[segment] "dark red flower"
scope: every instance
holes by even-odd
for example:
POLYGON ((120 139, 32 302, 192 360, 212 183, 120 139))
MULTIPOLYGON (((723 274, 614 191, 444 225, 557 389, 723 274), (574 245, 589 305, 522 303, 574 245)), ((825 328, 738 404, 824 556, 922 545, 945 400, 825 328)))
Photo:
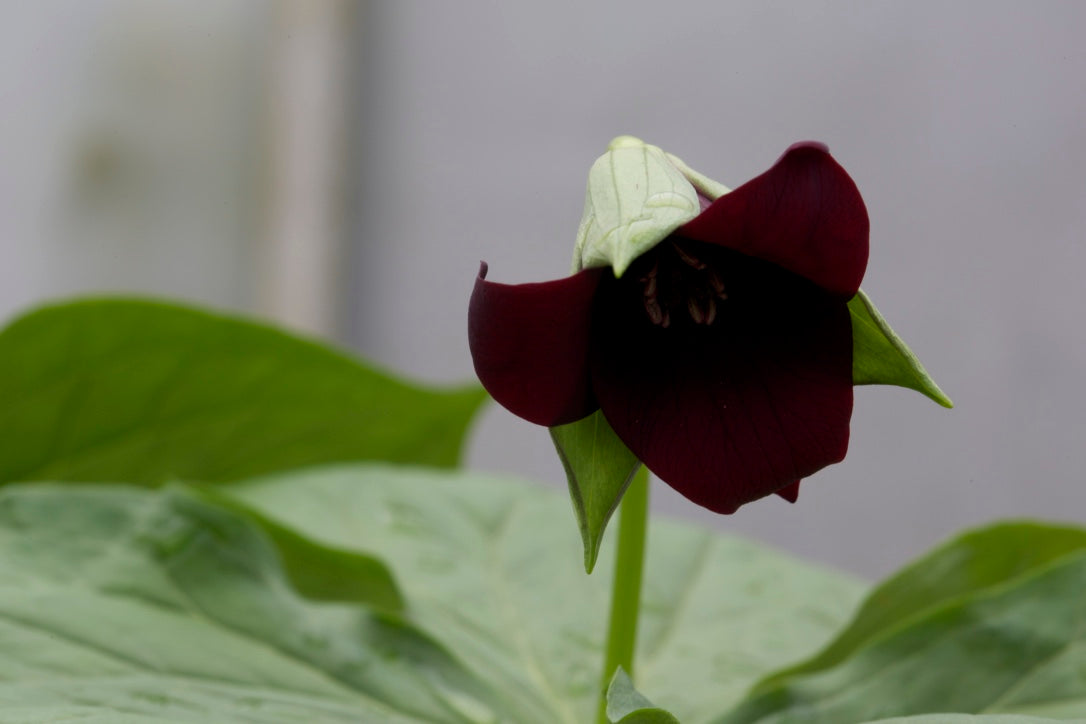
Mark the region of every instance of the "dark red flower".
POLYGON ((624 444, 658 477, 696 503, 723 514, 773 492, 795 501, 799 480, 845 457, 852 404, 852 330, 847 302, 858 290, 868 258, 868 216, 855 183, 820 144, 804 143, 793 145, 770 170, 712 202, 702 197, 702 211, 635 259, 619 278, 607 267, 586 269, 552 282, 506 286, 486 280, 487 266, 482 264, 469 307, 469 340, 478 377, 497 401, 522 418, 547 427, 570 423, 600 410, 624 444))

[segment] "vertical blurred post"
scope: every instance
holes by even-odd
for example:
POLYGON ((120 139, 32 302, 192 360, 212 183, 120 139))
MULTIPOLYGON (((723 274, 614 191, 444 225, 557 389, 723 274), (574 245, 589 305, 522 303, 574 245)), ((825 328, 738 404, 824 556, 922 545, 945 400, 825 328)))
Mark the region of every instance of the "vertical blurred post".
POLYGON ((277 6, 273 43, 270 52, 271 74, 268 163, 268 226, 265 245, 258 253, 257 300, 259 312, 300 330, 332 338, 340 332, 341 279, 348 228, 344 205, 349 177, 349 114, 353 113, 352 44, 358 25, 353 17, 364 7, 345 0, 280 0, 277 6))

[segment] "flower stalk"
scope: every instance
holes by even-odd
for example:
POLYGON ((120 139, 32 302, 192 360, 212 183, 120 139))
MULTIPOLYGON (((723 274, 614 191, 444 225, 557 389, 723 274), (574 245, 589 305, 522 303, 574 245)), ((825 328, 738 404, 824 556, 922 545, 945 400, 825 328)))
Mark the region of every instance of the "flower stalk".
POLYGON ((609 724, 606 712, 606 691, 615 672, 620 665, 633 679, 634 673, 634 657, 641 600, 641 592, 647 531, 648 509, 648 470, 642 466, 635 475, 622 499, 619 509, 619 522, 609 621, 597 714, 598 724, 609 724))

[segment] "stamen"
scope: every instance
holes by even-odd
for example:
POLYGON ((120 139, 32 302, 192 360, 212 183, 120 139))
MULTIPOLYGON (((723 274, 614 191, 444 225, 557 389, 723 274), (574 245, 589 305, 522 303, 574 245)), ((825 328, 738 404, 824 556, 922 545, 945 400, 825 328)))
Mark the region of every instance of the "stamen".
POLYGON ((643 295, 647 298, 655 298, 657 294, 657 279, 655 274, 643 278, 640 280, 644 283, 643 290, 643 295))
POLYGON ((715 270, 710 267, 707 271, 707 276, 709 283, 717 297, 722 300, 727 300, 728 296, 725 290, 724 283, 715 270))
POLYGON ((655 325, 666 327, 665 320, 667 316, 657 301, 655 297, 646 297, 644 301, 644 306, 651 322, 655 325))
POLYGON ((673 244, 673 247, 682 261, 691 267, 697 270, 703 270, 707 268, 706 264, 692 255, 677 244, 673 244))
POLYGON ((716 316, 716 306, 715 301, 711 298, 701 300, 693 296, 687 298, 687 309, 692 320, 695 324, 708 326, 712 324, 716 316))
POLYGON ((694 325, 707 326, 714 324, 718 315, 718 303, 729 299, 723 278, 716 268, 700 259, 676 241, 672 241, 663 252, 652 259, 650 267, 637 277, 642 304, 651 324, 664 328, 670 327, 672 312, 685 307, 686 316, 678 318, 680 324, 689 324, 683 320, 688 318, 694 325))
POLYGON ((702 312, 696 301, 692 296, 687 301, 687 306, 688 312, 692 320, 697 324, 701 324, 703 319, 702 312))
POLYGON ((714 300, 711 298, 707 300, 707 305, 705 325, 711 325, 715 321, 716 313, 716 305, 714 300))

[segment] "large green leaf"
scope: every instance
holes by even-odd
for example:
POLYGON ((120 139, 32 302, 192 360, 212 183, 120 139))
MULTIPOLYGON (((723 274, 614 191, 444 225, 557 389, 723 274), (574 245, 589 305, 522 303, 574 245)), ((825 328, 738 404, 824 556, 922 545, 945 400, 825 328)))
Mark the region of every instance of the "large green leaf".
POLYGON ((583 542, 585 572, 592 573, 607 524, 641 463, 616 434, 600 410, 580 421, 550 428, 550 433, 566 473, 569 492, 583 542))
POLYGON ((445 466, 457 464, 466 428, 485 395, 479 387, 432 391, 405 383, 335 351, 263 325, 175 305, 123 299, 100 299, 46 307, 22 317, 0 332, 0 483, 21 480, 117 481, 152 484, 169 480, 228 481, 262 473, 333 461, 378 460, 445 466))
POLYGON ((917 562, 874 591, 851 625, 828 647, 812 660, 769 677, 756 687, 747 703, 719 721, 729 724, 758 723, 867 721, 887 717, 946 712, 1086 719, 1086 595, 1086 530, 1014 522, 966 534, 917 562))
MULTIPOLYGON (((453 475, 370 466, 355 466, 274 477, 230 488, 229 493, 292 528, 337 548, 372 552, 391 563, 414 618, 488 682, 527 708, 515 722, 589 722, 595 710, 612 561, 600 560, 598 573, 588 578, 577 561, 578 542, 569 521, 569 503, 553 492, 469 474, 453 475)), ((654 521, 650 527, 637 667, 639 680, 656 701, 686 721, 704 721, 738 701, 758 677, 824 642, 844 622, 863 590, 851 579, 795 561, 751 543, 664 521, 654 521)))
POLYGON ((306 557, 331 578, 317 599, 302 595, 306 586, 285 569, 278 541, 235 503, 223 508, 195 491, 44 484, 8 486, 0 492, 0 706, 3 721, 43 722, 97 715, 107 722, 120 713, 144 721, 477 721, 501 701, 439 644, 395 613, 360 602, 360 582, 344 582, 341 592, 332 591, 334 579, 358 574, 358 566, 343 565, 343 557, 359 554, 332 550, 310 541, 306 557))
POLYGON ((952 407, 953 403, 932 379, 916 356, 893 330, 864 291, 860 290, 848 304, 851 316, 853 340, 853 381, 855 385, 882 384, 901 386, 918 391, 944 407, 952 407))
MULTIPOLYGON (((510 481, 428 470, 366 464, 290 474, 209 491, 43 483, 9 485, 0 491, 0 708, 3 721, 45 722, 78 715, 108 721, 317 721, 584 722, 594 713, 608 583, 605 576, 585 576, 575 554, 579 547, 563 496, 510 481), (372 553, 391 564, 407 605, 397 612, 388 580, 375 574, 367 586, 348 579, 365 570, 372 553), (303 557, 325 573, 319 587, 297 565, 303 557)), ((746 542, 664 522, 652 526, 638 671, 655 698, 686 721, 699 721, 737 702, 756 678, 826 641, 856 603, 862 586, 746 542)))
MULTIPOLYGON (((25 484, 0 489, 0 708, 3 721, 43 723, 65 719, 106 722, 295 721, 579 722, 589 720, 594 704, 606 578, 585 576, 573 559, 578 542, 568 533, 568 505, 561 497, 509 481, 433 470, 357 465, 279 475, 212 491, 179 487, 151 490, 121 486, 25 484), (393 562, 407 603, 402 607, 389 577, 374 572, 367 551, 393 562), (301 568, 302 560, 324 572, 320 586, 301 568)), ((1035 724, 1047 718, 1086 718, 1086 550, 1076 529, 1013 524, 970 534, 922 560, 878 590, 914 596, 888 615, 865 607, 856 620, 884 617, 881 630, 859 638, 849 654, 822 669, 790 676, 735 710, 726 722, 875 722, 888 724, 1035 724)), ((686 723, 707 721, 735 704, 754 679, 826 638, 861 594, 859 585, 744 542, 673 524, 652 526, 639 654, 640 687, 659 705, 653 707, 625 680, 612 690, 615 715, 657 722, 669 710, 686 723)))
POLYGON ((225 520, 240 517, 257 526, 275 549, 284 575, 301 596, 315 600, 359 603, 389 611, 400 611, 405 606, 392 574, 381 561, 362 552, 344 551, 322 545, 283 526, 227 496, 219 494, 210 489, 188 491, 190 496, 199 498, 203 504, 195 505, 183 498, 174 505, 185 505, 185 514, 190 518, 201 516, 200 525, 218 535, 217 517, 225 520), (213 510, 211 506, 225 508, 230 515, 213 510))

